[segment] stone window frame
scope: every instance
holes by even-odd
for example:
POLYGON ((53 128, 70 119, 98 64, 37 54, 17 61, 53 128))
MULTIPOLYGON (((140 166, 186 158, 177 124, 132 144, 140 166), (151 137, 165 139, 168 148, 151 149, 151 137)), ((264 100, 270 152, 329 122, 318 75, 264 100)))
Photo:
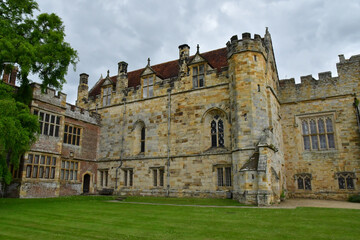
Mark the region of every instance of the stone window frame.
POLYGON ((335 179, 339 180, 338 181, 338 186, 340 190, 355 190, 355 183, 354 179, 356 179, 355 173, 353 172, 338 172, 336 173, 335 174, 335 179))
POLYGON ((61 121, 61 116, 42 110, 38 109, 34 109, 33 112, 34 115, 38 116, 39 121, 40 125, 40 134, 44 135, 49 136, 59 137, 61 121))
POLYGON ((133 183, 134 172, 133 168, 122 168, 122 170, 124 174, 124 186, 128 187, 132 187, 134 182, 133 183))
POLYGON ((298 122, 300 127, 301 140, 304 151, 308 152, 315 151, 323 151, 336 150, 337 146, 336 139, 335 112, 330 111, 328 112, 322 112, 310 114, 297 115, 298 122), (322 121, 323 127, 320 131, 319 122, 321 119, 322 121), (330 120, 332 129, 329 129, 327 120, 330 120), (307 133, 305 129, 304 131, 304 126, 307 126, 307 133), (314 122, 315 126, 311 124, 314 122))
POLYGON ((60 180, 69 181, 79 181, 79 174, 80 162, 76 160, 72 160, 62 159, 61 161, 60 176, 60 180))
POLYGON ((100 182, 100 187, 108 187, 109 185, 109 169, 98 169, 99 175, 98 175, 100 182))
POLYGON ((32 179, 30 178, 39 179, 55 179, 56 175, 56 169, 57 157, 53 155, 49 154, 31 153, 33 152, 29 153, 25 162, 25 178, 32 179))
POLYGON ((111 103, 112 87, 110 84, 109 86, 107 86, 103 88, 102 101, 102 106, 109 106, 111 103))
POLYGON ((193 88, 195 89, 198 88, 205 87, 205 79, 207 64, 203 62, 195 65, 191 66, 191 72, 193 88), (200 67, 204 67, 203 68, 202 72, 200 71, 200 67), (196 69, 196 73, 195 71, 196 69))
POLYGON ((312 178, 312 174, 310 173, 299 173, 294 175, 294 179, 296 183, 297 188, 298 190, 302 190, 311 191, 312 189, 312 182, 311 184, 312 178))
POLYGON ((150 170, 152 174, 152 183, 153 187, 160 187, 158 188, 164 187, 164 182, 165 168, 164 166, 161 166, 157 167, 150 167, 150 170))
POLYGON ((217 164, 213 166, 213 169, 216 170, 216 186, 219 187, 232 187, 233 185, 233 177, 232 168, 231 164, 217 164))
POLYGON ((150 74, 152 75, 148 75, 144 76, 141 78, 142 84, 141 83, 142 89, 142 96, 145 100, 145 98, 149 98, 154 97, 154 87, 156 79, 156 75, 154 74, 150 74), (150 85, 150 81, 151 79, 151 83, 150 85))
POLYGON ((83 128, 72 124, 66 123, 65 122, 64 129, 63 142, 64 144, 68 144, 76 146, 81 146, 81 140, 82 140, 81 136, 83 132, 83 128), (71 132, 70 132, 69 128, 72 128, 71 132))
MULTIPOLYGON (((229 117, 227 113, 222 108, 218 107, 211 107, 204 112, 201 118, 202 129, 201 140, 201 148, 205 151, 223 151, 230 147, 231 143, 229 136, 230 136, 230 130, 231 128, 229 124, 229 117), (211 124, 215 117, 215 116, 219 116, 221 119, 223 123, 223 145, 216 144, 218 145, 216 146, 213 145, 213 140, 214 142, 211 132, 211 124)), ((217 137, 217 144, 218 142, 218 135, 217 137)))

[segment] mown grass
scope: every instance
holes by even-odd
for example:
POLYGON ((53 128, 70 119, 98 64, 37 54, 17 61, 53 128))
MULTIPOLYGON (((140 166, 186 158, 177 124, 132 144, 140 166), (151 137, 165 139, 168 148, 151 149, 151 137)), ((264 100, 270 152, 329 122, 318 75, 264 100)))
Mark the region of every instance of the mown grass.
MULTIPOLYGON (((108 202, 114 197, 94 197, 88 196, 45 199, 0 199, 0 239, 152 239, 359 239, 360 233, 360 210, 342 209, 308 208, 286 209, 232 208, 210 208, 155 205, 141 205, 122 202, 108 202)), ((189 199, 184 202, 192 202, 200 205, 197 199, 189 199)), ((212 200, 210 205, 223 205, 222 199, 219 204, 215 204, 212 200)), ((177 201, 168 199, 170 204, 177 201)), ((153 198, 148 198, 152 201, 157 201, 153 198)), ((145 197, 140 199, 145 202, 145 197)))
POLYGON ((231 199, 221 199, 199 198, 190 198, 160 197, 153 197, 133 196, 129 196, 124 199, 124 202, 142 202, 151 203, 170 204, 191 205, 203 205, 224 206, 247 206, 236 201, 231 199))

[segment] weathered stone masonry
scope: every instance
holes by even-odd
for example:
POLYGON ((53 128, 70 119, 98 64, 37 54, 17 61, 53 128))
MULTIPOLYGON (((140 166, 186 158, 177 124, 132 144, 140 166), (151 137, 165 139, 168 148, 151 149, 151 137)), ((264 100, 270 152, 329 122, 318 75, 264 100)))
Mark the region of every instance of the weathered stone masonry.
POLYGON ((279 80, 270 33, 266 30, 264 37, 243 33, 241 39, 234 35, 224 48, 202 53, 199 47, 194 55, 190 55, 190 47, 186 44, 179 46, 179 59, 151 66, 150 58, 144 68, 127 72, 128 63, 122 61, 118 63, 118 74, 101 79, 89 90, 87 73, 80 74, 76 107, 66 103, 66 95, 60 93, 56 97, 50 89, 46 95, 41 95, 38 86, 34 85, 34 99, 31 106, 32 111, 41 111, 61 117, 58 137, 43 134, 25 157, 21 170, 21 180, 16 180, 11 187, 13 193, 17 188, 20 197, 39 197, 78 194, 85 192, 94 193, 115 193, 121 195, 183 196, 233 198, 245 203, 264 205, 275 203, 285 196, 336 199, 342 199, 359 192, 360 156, 358 101, 353 102, 360 90, 360 55, 346 59, 341 55, 337 67, 339 77, 332 77, 330 72, 320 73, 318 81, 309 76, 301 77, 301 83, 296 84, 294 79, 279 80), (36 155, 46 160, 49 156, 57 158, 54 178, 48 178, 30 175, 28 164, 40 174, 49 165, 31 165, 28 160, 36 155))

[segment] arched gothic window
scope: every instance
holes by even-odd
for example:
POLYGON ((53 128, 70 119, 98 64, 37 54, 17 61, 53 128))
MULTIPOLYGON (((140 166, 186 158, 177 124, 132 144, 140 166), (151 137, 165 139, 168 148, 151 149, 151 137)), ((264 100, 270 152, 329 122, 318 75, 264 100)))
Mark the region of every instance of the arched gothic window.
POLYGON ((224 147, 224 124, 222 119, 217 115, 215 115, 213 120, 211 122, 211 141, 212 147, 224 147))
POLYGON ((311 190, 311 181, 312 177, 311 174, 307 173, 300 173, 295 175, 295 180, 297 181, 298 189, 311 190))
POLYGON ((140 146, 140 152, 143 153, 145 152, 145 127, 142 127, 141 131, 140 146))

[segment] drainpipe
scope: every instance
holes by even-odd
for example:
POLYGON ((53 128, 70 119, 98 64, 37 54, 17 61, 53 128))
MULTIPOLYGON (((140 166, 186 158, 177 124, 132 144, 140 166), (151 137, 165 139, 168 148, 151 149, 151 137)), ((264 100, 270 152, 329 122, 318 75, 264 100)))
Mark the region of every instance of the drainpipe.
POLYGON ((123 98, 124 106, 123 118, 123 122, 121 131, 121 141, 120 158, 120 164, 116 169, 116 174, 115 189, 114 189, 116 192, 117 188, 118 174, 118 170, 120 169, 123 164, 123 160, 124 142, 124 132, 126 116, 126 98, 123 98))
POLYGON ((168 91, 168 125, 167 142, 167 161, 166 165, 167 177, 167 185, 166 196, 169 197, 170 185, 170 173, 169 169, 170 165, 170 138, 171 120, 171 88, 169 88, 168 91))

